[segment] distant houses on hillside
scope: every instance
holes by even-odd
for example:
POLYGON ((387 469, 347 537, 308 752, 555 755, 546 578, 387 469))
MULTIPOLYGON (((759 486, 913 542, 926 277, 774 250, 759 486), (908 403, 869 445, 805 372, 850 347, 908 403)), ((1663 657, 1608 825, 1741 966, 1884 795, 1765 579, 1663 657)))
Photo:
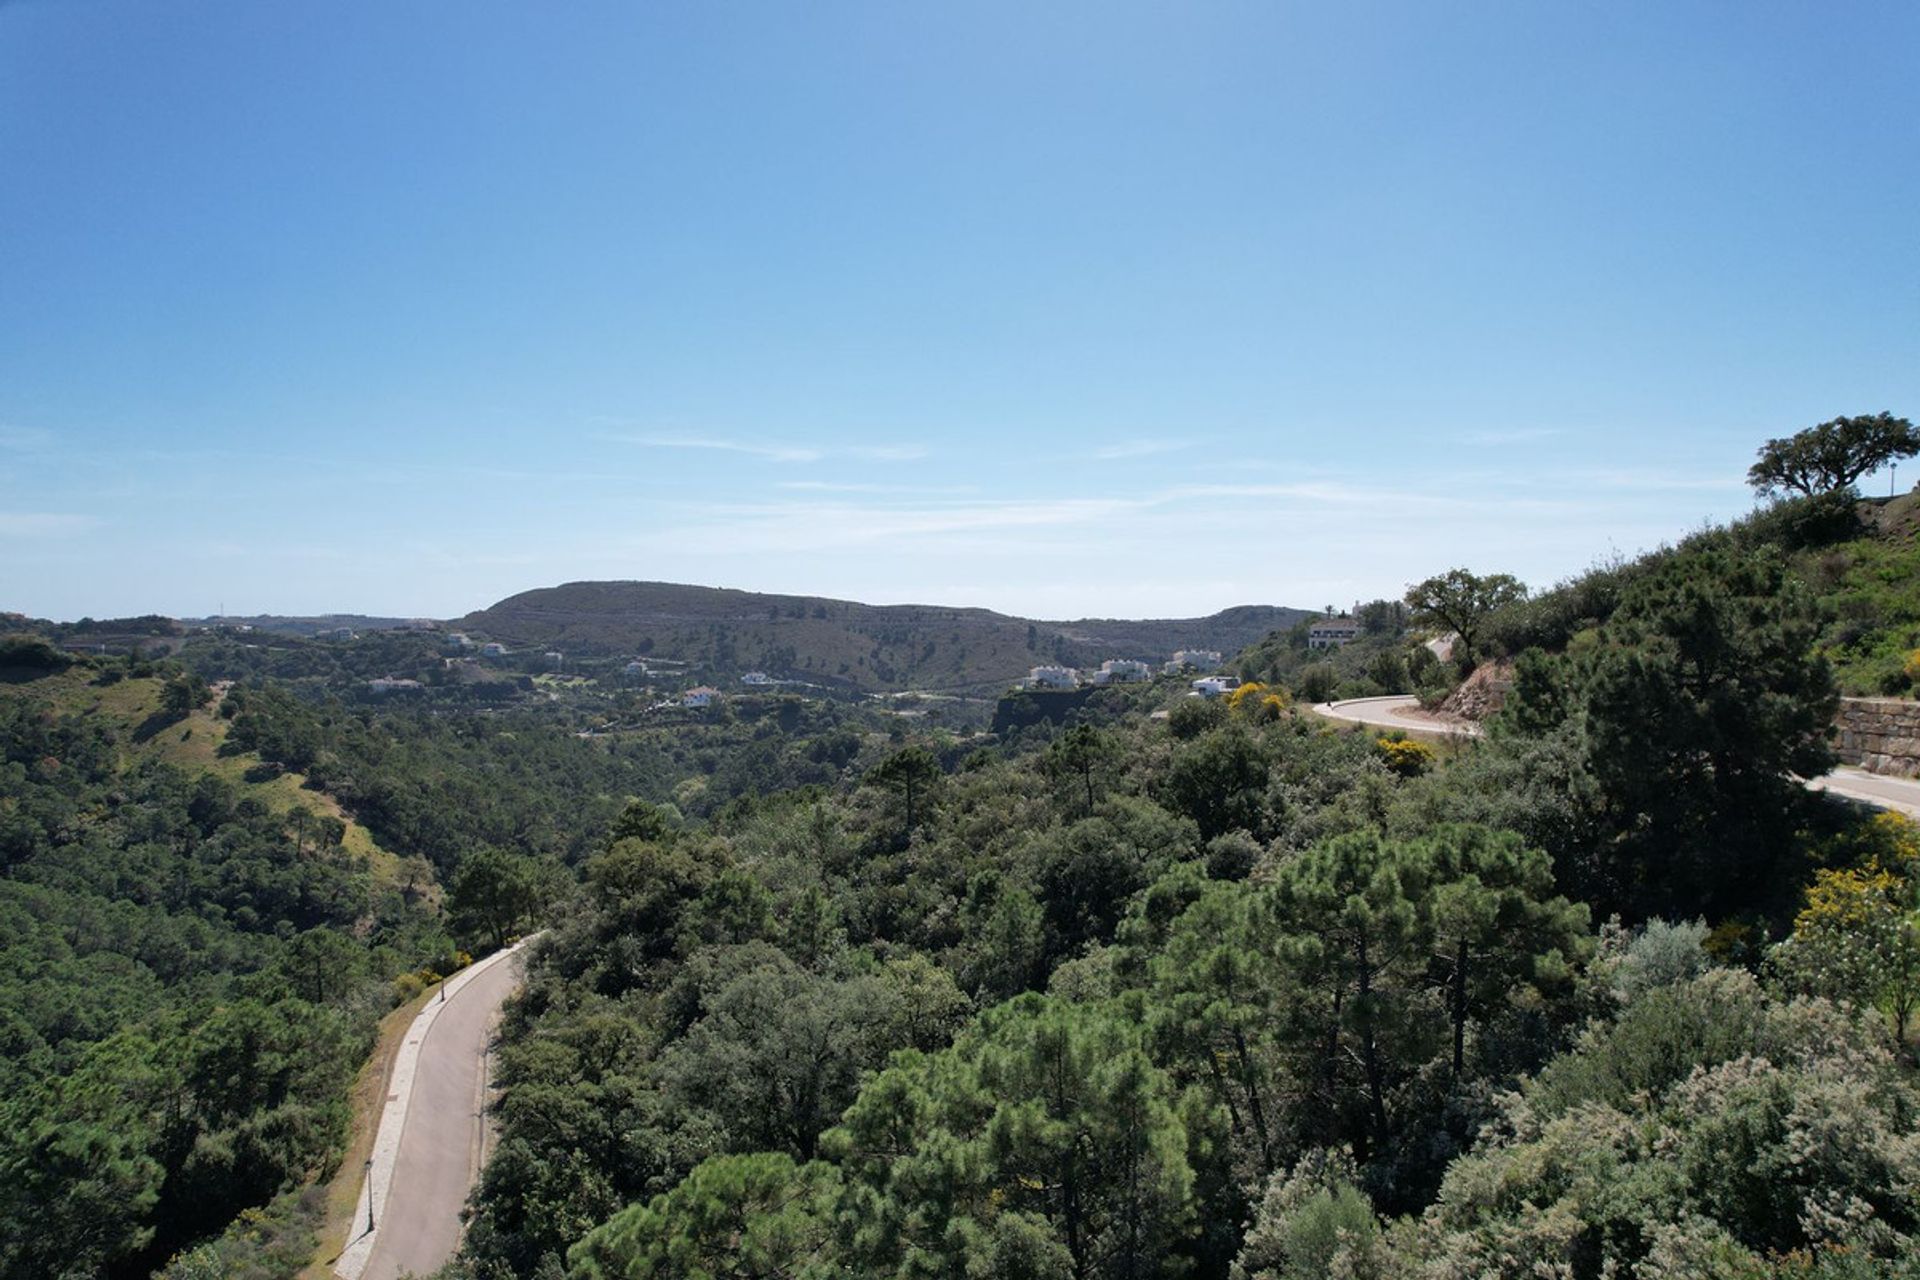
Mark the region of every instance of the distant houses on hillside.
POLYGON ((681 706, 692 709, 706 708, 722 695, 718 689, 707 686, 698 686, 687 690, 681 695, 681 706))
POLYGON ((1309 649, 1326 649, 1353 642, 1360 636, 1360 624, 1353 616, 1343 614, 1314 621, 1309 627, 1307 643, 1309 649))
MULTIPOLYGON (((1075 668, 1063 665, 1045 665, 1032 667, 1022 685, 1030 689, 1074 689, 1083 685, 1102 686, 1152 680, 1156 674, 1177 675, 1189 672, 1211 672, 1223 665, 1222 653, 1213 650, 1183 649, 1174 653, 1171 659, 1158 665, 1141 660, 1126 658, 1108 658, 1098 668, 1084 674, 1075 668)), ((1228 687, 1237 687, 1239 681, 1233 680, 1228 687)))
POLYGON ((1103 661, 1099 668, 1085 673, 1066 665, 1045 665, 1032 667, 1022 685, 1030 689, 1074 689, 1084 684, 1099 687, 1152 680, 1157 674, 1176 675, 1193 671, 1213 671, 1221 665, 1222 657, 1218 651, 1184 649, 1175 653, 1171 659, 1160 664, 1129 658, 1110 658, 1103 661))

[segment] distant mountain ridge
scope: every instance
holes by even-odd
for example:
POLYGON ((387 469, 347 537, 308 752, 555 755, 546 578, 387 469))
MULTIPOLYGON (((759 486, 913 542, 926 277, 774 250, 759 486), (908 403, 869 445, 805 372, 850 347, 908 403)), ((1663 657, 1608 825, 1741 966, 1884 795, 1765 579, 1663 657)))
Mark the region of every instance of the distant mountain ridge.
POLYGON ((539 647, 587 656, 626 655, 676 660, 721 673, 761 670, 778 677, 863 689, 963 690, 1004 685, 1044 662, 1086 666, 1110 658, 1165 659, 1179 649, 1213 649, 1225 655, 1296 622, 1313 611, 1246 604, 1203 618, 1155 620, 1090 619, 1064 622, 1021 618, 984 609, 927 605, 873 605, 841 600, 642 581, 573 582, 522 592, 450 624, 516 647, 539 647))
POLYGON ((391 630, 432 625, 423 619, 340 613, 319 615, 213 615, 202 618, 182 618, 178 621, 186 627, 245 627, 269 633, 308 637, 342 628, 358 631, 391 630))

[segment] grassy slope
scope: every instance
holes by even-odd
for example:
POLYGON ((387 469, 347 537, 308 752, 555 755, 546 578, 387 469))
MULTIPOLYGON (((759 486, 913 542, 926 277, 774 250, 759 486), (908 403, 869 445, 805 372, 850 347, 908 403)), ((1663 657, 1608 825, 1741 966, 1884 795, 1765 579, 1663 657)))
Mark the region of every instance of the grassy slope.
POLYGON ((1796 546, 1788 555, 1792 570, 1814 595, 1824 617, 1815 647, 1832 663, 1841 692, 1850 696, 1920 696, 1920 490, 1894 498, 1859 502, 1859 533, 1838 541, 1822 541, 1820 516, 1807 525, 1804 506, 1796 516, 1794 503, 1762 508, 1727 526, 1711 528, 1632 560, 1601 565, 1489 617, 1482 633, 1493 651, 1510 657, 1530 646, 1560 652, 1580 633, 1604 625, 1631 583, 1659 562, 1718 545, 1745 552, 1767 547, 1796 546))
POLYGON ((152 678, 124 679, 109 686, 93 684, 94 672, 82 666, 22 684, 0 684, 0 697, 28 697, 74 715, 104 718, 126 731, 117 735, 122 745, 122 767, 131 767, 153 758, 194 774, 211 772, 282 813, 301 807, 314 815, 338 818, 347 825, 342 847, 350 854, 366 857, 377 881, 396 883, 400 880, 399 858, 384 848, 331 797, 305 787, 305 776, 289 772, 263 781, 248 781, 247 772, 262 761, 254 752, 220 755, 229 724, 218 717, 216 700, 182 720, 161 727, 159 713, 162 681, 152 678))
POLYGON ((1920 493, 1911 493, 1873 507, 1874 530, 1867 536, 1801 557, 1803 574, 1828 604, 1832 616, 1822 635, 1822 647, 1832 661, 1843 692, 1854 695, 1915 697, 1916 681, 1906 670, 1907 660, 1920 646, 1920 493))

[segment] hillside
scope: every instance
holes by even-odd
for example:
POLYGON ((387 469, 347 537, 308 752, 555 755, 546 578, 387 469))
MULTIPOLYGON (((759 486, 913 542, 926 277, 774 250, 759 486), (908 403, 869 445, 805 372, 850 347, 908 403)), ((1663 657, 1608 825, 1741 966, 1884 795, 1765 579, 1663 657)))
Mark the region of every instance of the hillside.
POLYGON ((6 1027, 0 1061, 0 1276, 146 1277, 191 1245, 196 1258, 167 1274, 282 1277, 309 1256, 320 1202, 305 1189, 335 1166, 349 1126, 348 1094, 382 1013, 420 988, 419 969, 445 974, 461 960, 433 909, 426 864, 390 857, 362 824, 293 773, 245 748, 234 701, 188 708, 208 692, 169 664, 67 659, 41 640, 0 639, 0 1020, 6 1027))
POLYGON ((163 679, 155 677, 130 677, 103 684, 97 671, 84 665, 30 679, 18 670, 0 669, 0 699, 19 699, 50 714, 72 716, 101 727, 116 747, 118 772, 125 773, 151 761, 175 767, 191 778, 210 774, 283 817, 299 809, 315 820, 334 819, 342 824, 341 850, 348 856, 365 859, 378 884, 398 884, 405 878, 397 859, 329 795, 307 786, 303 775, 265 765, 257 752, 233 750, 227 743, 231 723, 219 714, 219 696, 180 719, 162 712, 163 679))
POLYGON ((1040 663, 1095 664, 1111 656, 1159 660, 1184 647, 1232 652, 1305 616, 1305 610, 1244 605, 1197 619, 1043 621, 1014 617, 984 609, 913 605, 876 606, 847 601, 650 582, 577 582, 520 593, 452 624, 516 647, 554 648, 580 655, 628 654, 683 662, 724 675, 758 669, 777 676, 858 689, 1000 687, 1040 663))
POLYGON ((1725 527, 1707 529, 1633 560, 1602 565, 1491 616, 1484 635, 1489 653, 1512 658, 1531 646, 1559 653, 1609 620, 1627 588, 1665 564, 1718 549, 1778 556, 1811 597, 1818 620, 1814 649, 1831 663, 1840 692, 1851 695, 1912 697, 1920 680, 1920 491, 1891 498, 1836 503, 1833 499, 1801 499, 1764 506, 1725 527))

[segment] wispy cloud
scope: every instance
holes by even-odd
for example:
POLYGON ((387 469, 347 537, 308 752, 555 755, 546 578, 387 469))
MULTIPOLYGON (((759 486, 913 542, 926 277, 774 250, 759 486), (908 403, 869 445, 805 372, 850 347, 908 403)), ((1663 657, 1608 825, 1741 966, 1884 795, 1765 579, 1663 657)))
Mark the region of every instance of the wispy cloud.
POLYGON ((1530 494, 1508 497, 1477 491, 1457 491, 1448 485, 1437 485, 1433 491, 1384 488, 1376 485, 1333 480, 1310 480, 1297 482, 1188 484, 1166 489, 1145 499, 1143 505, 1162 505, 1187 502, 1223 502, 1235 500, 1275 500, 1302 506, 1430 511, 1480 510, 1492 507, 1535 509, 1559 509, 1564 503, 1530 494))
MULTIPOLYGON (((881 446, 854 446, 843 451, 847 456, 878 461, 912 461, 921 459, 927 456, 929 451, 922 445, 885 445, 881 446)), ((828 455, 834 451, 825 451, 828 455)))
POLYGON ((1159 439, 1141 439, 1117 443, 1092 450, 1091 457, 1100 460, 1113 461, 1140 458, 1176 452, 1192 447, 1190 441, 1159 439))
POLYGON ((42 539, 55 539, 81 536, 99 527, 100 522, 96 517, 82 514, 58 513, 0 512, 0 537, 42 539))
POLYGON ((775 444, 762 444, 703 437, 637 435, 610 433, 600 436, 603 440, 652 448, 723 452, 759 457, 772 461, 790 463, 809 463, 821 461, 826 455, 824 451, 809 447, 775 444))
POLYGON ((1502 512, 1565 513, 1574 504, 1530 491, 1507 494, 1409 491, 1335 480, 1295 482, 1187 484, 1128 494, 986 499, 911 487, 813 481, 790 481, 777 486, 796 493, 794 501, 678 504, 684 518, 671 529, 671 538, 697 537, 708 551, 727 553, 815 550, 932 539, 945 540, 1024 530, 1113 529, 1147 520, 1175 520, 1182 527, 1219 520, 1243 521, 1250 506, 1275 519, 1324 520, 1314 512, 1390 509, 1447 521, 1502 512))
POLYGON ((1659 492, 1687 491, 1700 492, 1744 492, 1747 487, 1743 474, 1690 474, 1649 469, 1609 468, 1593 468, 1553 477, 1553 484, 1586 484, 1617 490, 1659 492))
POLYGON ((825 493, 909 496, 914 495, 936 496, 941 495, 961 495, 977 491, 977 486, 967 485, 936 486, 809 480, 777 481, 774 487, 787 490, 825 493))
POLYGON ((837 457, 874 461, 901 462, 923 459, 929 453, 924 446, 909 444, 866 445, 834 447, 795 444, 773 441, 751 441, 690 435, 615 433, 602 433, 598 439, 649 448, 723 452, 760 458, 772 462, 792 464, 811 464, 837 457))
POLYGON ((1514 445, 1552 438, 1565 434, 1562 428, 1538 427, 1525 428, 1476 430, 1468 432, 1462 437, 1464 443, 1475 446, 1492 447, 1514 445))
POLYGON ((709 506, 698 512, 720 529, 742 536, 749 545, 790 549, 796 545, 847 546, 909 538, 961 534, 1000 530, 1068 526, 1111 518, 1138 505, 1126 499, 1104 498, 1052 499, 863 505, 831 502, 709 506))

